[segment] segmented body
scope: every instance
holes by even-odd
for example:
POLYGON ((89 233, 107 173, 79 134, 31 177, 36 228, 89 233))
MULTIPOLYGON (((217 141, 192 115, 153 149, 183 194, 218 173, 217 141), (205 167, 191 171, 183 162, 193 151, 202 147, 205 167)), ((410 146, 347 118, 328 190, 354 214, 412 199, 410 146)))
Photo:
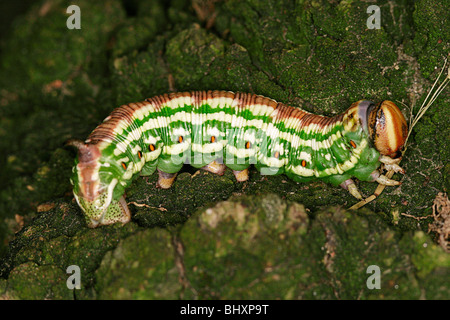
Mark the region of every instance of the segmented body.
POLYGON ((369 175, 377 166, 378 152, 369 146, 367 135, 352 117, 356 110, 352 107, 344 113, 334 117, 328 117, 312 114, 258 95, 217 91, 199 92, 166 94, 149 99, 144 102, 127 104, 116 109, 88 138, 85 142, 98 145, 104 160, 102 166, 113 167, 123 187, 128 186, 133 176, 141 171, 145 175, 153 173, 156 168, 168 173, 177 173, 185 162, 200 168, 217 159, 222 159, 225 165, 234 170, 243 170, 251 164, 255 164, 257 168, 270 168, 272 174, 284 173, 298 181, 308 181, 314 178, 326 178, 337 185, 352 176, 365 181, 369 174, 358 174, 357 170, 370 164, 369 175), (362 164, 361 156, 364 151, 367 155, 362 164))
MULTIPOLYGON (((315 115, 259 95, 221 91, 197 91, 160 95, 142 102, 126 104, 116 109, 95 129, 84 143, 78 143, 79 153, 72 179, 76 199, 87 215, 103 219, 106 208, 112 204, 117 207, 108 209, 113 216, 124 210, 126 204, 118 202, 133 179, 139 175, 149 175, 159 170, 161 187, 170 187, 176 173, 186 164, 221 174, 226 167, 231 168, 240 182, 248 178, 246 170, 252 164, 264 174, 284 174, 296 181, 303 182, 319 179, 347 188, 351 177, 366 181, 374 181, 373 171, 379 167, 380 154, 370 141, 368 126, 370 110, 375 106, 369 101, 358 101, 342 114, 332 117, 315 115)), ((359 195, 348 188, 355 195, 359 195)))

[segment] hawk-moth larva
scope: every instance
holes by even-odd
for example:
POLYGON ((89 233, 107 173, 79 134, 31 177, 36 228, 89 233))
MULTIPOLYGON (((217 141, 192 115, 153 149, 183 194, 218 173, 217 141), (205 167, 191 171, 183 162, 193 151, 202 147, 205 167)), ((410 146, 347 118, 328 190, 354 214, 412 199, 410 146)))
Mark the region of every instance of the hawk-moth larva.
POLYGON ((79 148, 71 180, 75 197, 85 214, 90 227, 118 222, 127 223, 131 216, 124 197, 125 190, 138 175, 147 176, 158 170, 159 174, 158 186, 169 189, 177 173, 185 163, 221 175, 227 167, 232 169, 238 181, 248 180, 248 167, 252 164, 264 174, 284 174, 297 182, 305 182, 317 179, 343 187, 358 199, 362 198, 352 179, 354 177, 362 181, 374 181, 386 185, 396 185, 401 184, 381 174, 378 169, 383 162, 386 168, 404 173, 398 164, 408 130, 406 121, 399 108, 392 101, 383 101, 377 104, 364 100, 353 103, 348 110, 334 117, 315 115, 259 95, 221 91, 198 91, 166 94, 116 108, 89 136, 85 142, 72 140, 68 143, 79 148))

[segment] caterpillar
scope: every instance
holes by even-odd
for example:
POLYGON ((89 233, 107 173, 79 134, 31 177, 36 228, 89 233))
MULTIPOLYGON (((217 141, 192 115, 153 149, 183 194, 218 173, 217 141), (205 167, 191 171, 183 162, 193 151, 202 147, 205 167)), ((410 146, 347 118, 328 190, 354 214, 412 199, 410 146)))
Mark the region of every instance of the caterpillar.
POLYGON ((306 182, 316 179, 342 187, 357 199, 363 199, 352 178, 393 186, 400 185, 399 181, 389 179, 378 171, 382 163, 387 170, 404 173, 399 163, 408 131, 408 125, 400 110, 393 102, 385 100, 376 104, 367 100, 361 100, 354 103, 344 112, 332 117, 318 115, 254 94, 225 91, 196 91, 166 94, 118 107, 90 134, 86 141, 70 140, 68 144, 76 147, 78 151, 71 179, 75 199, 83 211, 89 228, 119 222, 126 223, 130 221, 131 215, 124 197, 125 190, 137 176, 148 176, 158 171, 158 187, 170 188, 179 170, 186 164, 222 175, 228 166, 240 182, 248 180, 248 166, 253 165, 263 174, 271 175, 284 174, 296 182, 306 182))

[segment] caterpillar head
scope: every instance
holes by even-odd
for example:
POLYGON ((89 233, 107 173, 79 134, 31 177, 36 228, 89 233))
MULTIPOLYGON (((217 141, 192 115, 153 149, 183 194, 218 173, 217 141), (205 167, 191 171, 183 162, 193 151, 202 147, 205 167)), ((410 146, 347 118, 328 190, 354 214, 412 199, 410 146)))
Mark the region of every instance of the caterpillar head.
POLYGON ((368 124, 369 134, 376 148, 381 154, 394 158, 400 157, 408 134, 408 127, 405 119, 399 108, 392 102, 385 100, 373 107, 368 116, 368 124))
POLYGON ((131 216, 125 200, 123 196, 118 199, 114 199, 114 189, 117 184, 118 180, 112 177, 112 172, 104 171, 100 171, 101 163, 101 154, 97 145, 93 144, 86 144, 77 140, 71 140, 66 144, 74 146, 78 149, 78 157, 75 165, 73 169, 73 175, 71 181, 74 186, 73 191, 75 199, 85 214, 87 223, 89 227, 94 228, 100 225, 106 225, 118 222, 125 223, 129 221, 131 216), (102 174, 102 179, 99 178, 102 174))
POLYGON ((381 154, 393 158, 397 158, 401 156, 408 132, 408 127, 405 119, 399 108, 391 101, 385 100, 376 105, 370 101, 360 101, 358 111, 363 127, 367 132, 375 147, 381 154))

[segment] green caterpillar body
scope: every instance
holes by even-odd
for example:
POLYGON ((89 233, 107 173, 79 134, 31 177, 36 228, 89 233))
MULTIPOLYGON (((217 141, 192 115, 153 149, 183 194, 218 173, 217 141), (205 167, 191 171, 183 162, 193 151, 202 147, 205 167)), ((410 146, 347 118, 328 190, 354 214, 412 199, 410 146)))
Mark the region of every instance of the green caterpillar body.
MULTIPOLYGON (((315 115, 259 95, 221 91, 200 91, 166 94, 141 102, 124 105, 116 109, 93 131, 85 142, 71 141, 79 150, 71 181, 74 187, 74 194, 91 227, 118 222, 129 222, 130 213, 123 197, 125 190, 138 175, 147 176, 158 170, 160 176, 158 183, 163 188, 169 188, 178 172, 185 163, 217 173, 223 173, 226 167, 231 168, 240 182, 248 179, 247 168, 252 164, 264 174, 285 174, 294 181, 303 182, 318 179, 347 188, 353 176, 362 181, 373 181, 379 177, 373 174, 380 165, 381 157, 395 157, 401 147, 401 133, 396 132, 398 125, 385 128, 390 134, 384 147, 379 147, 381 130, 377 127, 395 118, 396 113, 387 109, 396 107, 392 102, 385 101, 377 106, 366 100, 357 101, 345 112, 334 117, 315 115)), ((400 126, 407 125, 400 120, 400 126)))

